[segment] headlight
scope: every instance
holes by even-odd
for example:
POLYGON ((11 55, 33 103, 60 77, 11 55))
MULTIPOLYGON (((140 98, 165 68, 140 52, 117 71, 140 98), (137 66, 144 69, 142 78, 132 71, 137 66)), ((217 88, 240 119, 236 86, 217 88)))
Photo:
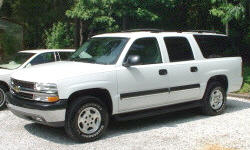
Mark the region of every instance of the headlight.
POLYGON ((33 96, 33 99, 37 101, 51 102, 55 102, 59 100, 58 93, 57 85, 52 83, 35 83, 35 84, 34 88, 37 93, 36 92, 33 96))
POLYGON ((34 88, 35 90, 35 91, 43 93, 52 94, 53 94, 57 93, 58 89, 57 91, 57 85, 56 84, 48 83, 36 83, 34 88))

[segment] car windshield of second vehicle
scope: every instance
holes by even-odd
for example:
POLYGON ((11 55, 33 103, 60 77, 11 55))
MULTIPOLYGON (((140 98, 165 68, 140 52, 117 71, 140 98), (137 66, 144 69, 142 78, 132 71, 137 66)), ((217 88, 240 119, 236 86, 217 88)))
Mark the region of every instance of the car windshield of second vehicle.
POLYGON ((118 59, 123 49, 128 41, 128 38, 107 37, 102 37, 104 38, 93 38, 87 41, 71 56, 69 60, 74 61, 84 62, 88 63, 107 64, 115 64, 118 59))
POLYGON ((16 53, 18 54, 14 55, 11 57, 7 59, 0 63, 0 68, 5 69, 9 69, 11 70, 16 69, 26 62, 26 61, 34 55, 33 53, 16 53))

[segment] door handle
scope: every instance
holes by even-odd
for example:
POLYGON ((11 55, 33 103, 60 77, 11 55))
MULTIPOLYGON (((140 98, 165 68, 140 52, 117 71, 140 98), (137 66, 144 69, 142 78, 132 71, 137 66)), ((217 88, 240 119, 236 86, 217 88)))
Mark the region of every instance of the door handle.
POLYGON ((190 70, 192 72, 198 72, 198 68, 194 66, 195 67, 191 67, 190 70))
POLYGON ((167 75, 167 73, 168 73, 166 69, 160 69, 159 71, 159 75, 167 75))

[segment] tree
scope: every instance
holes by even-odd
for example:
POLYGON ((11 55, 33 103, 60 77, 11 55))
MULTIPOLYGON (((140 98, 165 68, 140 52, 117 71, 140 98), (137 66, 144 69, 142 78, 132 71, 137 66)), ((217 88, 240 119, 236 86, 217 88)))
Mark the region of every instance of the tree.
POLYGON ((52 27, 54 23, 60 21, 64 21, 68 19, 65 15, 65 11, 70 7, 73 0, 62 1, 60 0, 7 0, 6 2, 5 0, 1 9, 0 16, 3 16, 20 23, 24 25, 24 48, 28 49, 35 48, 44 47, 45 43, 44 38, 43 40, 44 31, 52 27))
POLYGON ((112 16, 113 12, 112 7, 115 0, 90 0, 92 1, 86 0, 76 0, 76 1, 72 8, 65 13, 68 17, 77 19, 76 22, 76 29, 75 34, 80 36, 80 38, 75 38, 80 40, 75 43, 75 47, 79 47, 83 42, 87 40, 89 30, 92 29, 92 30, 97 28, 97 25, 101 25, 101 28, 106 31, 110 31, 115 28, 118 27, 114 25, 115 21, 113 17, 112 16), (79 19, 80 21, 77 20, 79 19))
POLYGON ((0 9, 1 9, 3 2, 3 0, 0 0, 0 9))
POLYGON ((233 20, 233 19, 240 20, 244 19, 245 17, 245 7, 244 9, 245 2, 246 4, 248 0, 234 0, 230 2, 227 1, 229 0, 211 0, 211 2, 215 5, 210 11, 211 14, 220 18, 222 23, 226 26, 226 33, 228 36, 229 32, 229 22, 233 20))
POLYGON ((46 40, 46 47, 51 49, 55 49, 72 48, 73 46, 73 29, 72 25, 71 27, 65 23, 59 22, 55 24, 51 27, 53 28, 45 32, 46 40))

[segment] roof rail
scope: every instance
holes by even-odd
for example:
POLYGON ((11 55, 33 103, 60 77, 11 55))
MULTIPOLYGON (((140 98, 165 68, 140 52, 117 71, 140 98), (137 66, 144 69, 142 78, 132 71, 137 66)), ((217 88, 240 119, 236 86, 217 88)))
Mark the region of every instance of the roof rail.
POLYGON ((220 32, 211 30, 189 30, 186 32, 192 32, 205 33, 214 33, 218 34, 222 32, 220 32))
POLYGON ((164 32, 164 30, 160 29, 150 29, 144 28, 146 29, 132 29, 121 31, 124 32, 137 32, 146 31, 155 33, 164 32))

